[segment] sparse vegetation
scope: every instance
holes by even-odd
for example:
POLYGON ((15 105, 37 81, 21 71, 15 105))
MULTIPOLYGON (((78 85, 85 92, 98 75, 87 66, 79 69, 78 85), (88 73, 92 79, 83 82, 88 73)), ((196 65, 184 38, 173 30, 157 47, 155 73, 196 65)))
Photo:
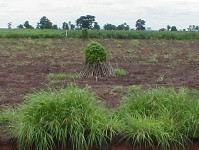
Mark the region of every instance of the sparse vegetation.
POLYGON ((141 91, 143 86, 141 85, 132 85, 128 87, 128 93, 130 94, 136 92, 141 91))
POLYGON ((50 79, 58 79, 71 78, 76 78, 79 76, 77 74, 67 73, 52 73, 48 74, 47 78, 50 79))
POLYGON ((118 68, 114 68, 116 69, 113 69, 113 74, 118 77, 127 75, 127 71, 123 69, 118 68))
POLYGON ((135 39, 131 41, 131 44, 134 46, 139 46, 140 45, 140 41, 137 39, 135 39))

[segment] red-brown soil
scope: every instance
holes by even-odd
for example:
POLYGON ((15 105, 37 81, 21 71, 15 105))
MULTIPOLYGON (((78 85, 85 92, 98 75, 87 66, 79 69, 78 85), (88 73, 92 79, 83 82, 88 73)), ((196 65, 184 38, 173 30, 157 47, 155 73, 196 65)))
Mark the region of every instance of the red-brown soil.
MULTIPOLYGON (((67 83, 74 82, 81 87, 85 87, 87 85, 91 86, 92 90, 98 94, 106 103, 108 108, 113 108, 118 106, 121 99, 121 93, 114 90, 118 86, 123 86, 125 89, 132 85, 141 85, 144 87, 151 87, 164 86, 178 88, 183 86, 184 87, 199 89, 199 41, 187 41, 165 40, 133 40, 99 39, 95 40, 99 42, 108 50, 109 61, 113 68, 120 68, 125 69, 128 73, 127 75, 119 77, 99 77, 97 81, 95 77, 91 78, 77 78, 73 79, 69 78, 59 79, 48 79, 47 76, 51 73, 80 73, 84 59, 83 50, 88 41, 79 39, 0 39, 0 108, 5 105, 16 105, 23 101, 23 96, 36 90, 42 89, 46 89, 49 87, 56 87, 54 88, 66 87, 67 83)), ((1 143, 6 142, 6 137, 0 134, 0 139, 1 143)), ((3 147, 0 147, 0 150, 10 150, 11 148, 7 146, 3 147)), ((115 150, 128 150, 129 148, 121 147, 123 148, 112 148, 115 150)), ((195 149, 199 149, 197 145, 195 149)))

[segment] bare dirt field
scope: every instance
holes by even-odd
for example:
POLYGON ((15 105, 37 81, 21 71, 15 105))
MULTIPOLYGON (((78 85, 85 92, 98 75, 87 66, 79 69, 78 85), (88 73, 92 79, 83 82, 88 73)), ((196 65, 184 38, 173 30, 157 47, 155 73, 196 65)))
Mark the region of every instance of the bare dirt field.
MULTIPOLYGON (((84 60, 84 49, 86 45, 90 40, 72 39, 30 39, 26 38, 16 39, 8 39, 0 39, 0 107, 7 105, 16 105, 23 101, 24 94, 30 93, 36 90, 45 89, 50 88, 48 87, 59 88, 66 87, 68 83, 73 82, 84 88, 87 85, 91 86, 91 89, 99 95, 106 103, 108 108, 113 108, 118 106, 121 99, 121 93, 115 92, 118 86, 126 88, 133 85, 140 85, 144 87, 157 87, 162 86, 179 88, 180 87, 186 87, 195 89, 199 89, 199 41, 157 40, 127 40, 105 39, 95 39, 99 42, 108 50, 108 59, 113 68, 120 68, 128 71, 127 75, 118 77, 99 77, 96 81, 96 77, 90 78, 67 77, 61 78, 49 78, 49 74, 60 74, 58 73, 77 75, 81 71, 84 60)), ((5 142, 5 137, 1 139, 5 142)))

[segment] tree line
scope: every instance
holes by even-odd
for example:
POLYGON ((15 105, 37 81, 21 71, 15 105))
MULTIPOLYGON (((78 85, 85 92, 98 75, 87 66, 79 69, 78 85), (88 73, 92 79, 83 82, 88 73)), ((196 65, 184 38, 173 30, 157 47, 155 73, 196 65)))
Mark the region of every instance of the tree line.
MULTIPOLYGON (((77 19, 74 25, 71 21, 67 22, 63 22, 62 27, 60 28, 55 24, 54 24, 45 16, 43 16, 37 24, 36 29, 54 29, 73 30, 81 30, 85 28, 85 29, 96 30, 104 29, 105 30, 151 30, 151 28, 150 27, 146 29, 145 25, 146 21, 142 19, 138 19, 135 23, 135 27, 134 29, 130 28, 130 27, 127 23, 123 23, 119 25, 114 25, 110 23, 105 24, 102 29, 96 20, 95 21, 96 17, 91 15, 85 15, 87 16, 82 16, 77 19)), ((29 21, 25 21, 25 23, 23 24, 18 25, 17 28, 22 29, 24 28, 29 29, 34 29, 34 27, 33 26, 29 24, 29 21)), ((176 26, 167 25, 167 26, 168 27, 159 29, 159 31, 177 31, 177 30, 176 26)), ((199 27, 194 25, 190 25, 187 29, 187 31, 199 31, 199 27)), ((11 28, 11 22, 8 23, 8 28, 11 28)), ((183 31, 186 31, 186 29, 183 29, 183 31)))

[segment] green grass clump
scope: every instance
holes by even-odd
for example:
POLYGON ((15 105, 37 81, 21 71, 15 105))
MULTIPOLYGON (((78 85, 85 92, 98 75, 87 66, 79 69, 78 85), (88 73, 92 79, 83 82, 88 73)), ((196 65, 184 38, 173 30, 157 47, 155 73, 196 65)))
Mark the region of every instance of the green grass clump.
POLYGON ((118 68, 114 68, 116 69, 113 69, 113 74, 118 77, 127 75, 127 71, 123 69, 118 68))
POLYGON ((132 85, 128 87, 128 93, 130 93, 137 92, 142 90, 142 85, 132 85))
POLYGON ((68 74, 64 73, 52 73, 48 74, 47 78, 50 79, 58 79, 71 78, 76 78, 79 76, 77 74, 67 73, 68 74))
POLYGON ((54 90, 44 91, 37 92, 33 94, 27 95, 25 102, 21 106, 16 109, 14 120, 12 118, 9 124, 11 133, 18 141, 20 150, 27 149, 34 148, 38 150, 50 149, 54 149, 58 144, 60 147, 64 147, 70 143, 71 143, 73 148, 81 150, 86 149, 90 147, 96 146, 100 147, 102 143, 107 142, 111 138, 114 131, 113 129, 114 123, 113 119, 109 115, 109 114, 101 102, 96 100, 94 93, 89 92, 88 88, 80 89, 73 85, 69 85, 67 89, 62 89, 59 91, 54 90))
POLYGON ((132 45, 135 46, 139 46, 140 45, 140 41, 137 39, 133 39, 131 42, 132 45))
POLYGON ((194 138, 199 138, 199 99, 195 100, 190 99, 185 89, 181 88, 178 92, 171 88, 158 88, 160 89, 155 89, 131 93, 130 95, 126 97, 121 106, 116 112, 120 119, 124 121, 123 133, 125 138, 133 140, 135 144, 142 144, 154 146, 154 145, 158 145, 166 149, 172 146, 178 146, 186 144, 186 142, 194 138))
POLYGON ((15 112, 16 114, 15 109, 8 107, 3 107, 5 108, 1 108, 0 115, 0 133, 8 134, 9 133, 9 129, 10 123, 11 125, 14 120, 15 114, 15 112))

